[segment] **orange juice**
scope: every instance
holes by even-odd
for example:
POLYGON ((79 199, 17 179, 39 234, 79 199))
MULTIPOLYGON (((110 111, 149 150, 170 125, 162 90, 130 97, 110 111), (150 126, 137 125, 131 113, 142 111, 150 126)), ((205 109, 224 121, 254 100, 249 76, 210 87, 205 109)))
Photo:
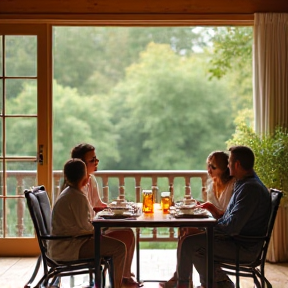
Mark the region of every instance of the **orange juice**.
POLYGON ((143 190, 142 192, 143 202, 142 211, 145 213, 153 213, 154 211, 154 207, 153 202, 154 204, 154 199, 153 195, 152 190, 143 190))
POLYGON ((170 192, 162 192, 161 195, 161 207, 164 213, 167 213, 171 205, 171 201, 170 192))

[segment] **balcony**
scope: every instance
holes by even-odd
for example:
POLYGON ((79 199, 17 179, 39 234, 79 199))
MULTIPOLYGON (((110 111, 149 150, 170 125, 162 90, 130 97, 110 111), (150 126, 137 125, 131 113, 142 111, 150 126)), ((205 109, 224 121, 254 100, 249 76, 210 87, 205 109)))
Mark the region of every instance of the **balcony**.
MULTIPOLYGON (((141 193, 142 189, 152 189, 155 196, 156 202, 160 202, 160 192, 165 191, 170 191, 175 201, 182 199, 186 195, 191 195, 197 199, 204 199, 206 190, 205 189, 208 175, 206 170, 152 170, 146 171, 126 170, 120 171, 99 171, 95 173, 103 197, 103 201, 108 203, 119 196, 134 202, 141 202, 141 193)), ((35 185, 36 171, 6 171, 7 181, 7 189, 8 193, 4 207, 3 212, 0 209, 0 224, 4 223, 0 228, 0 237, 34 237, 34 232, 24 197, 23 191, 31 186, 35 185), (2 217, 6 214, 6 219, 2 217)), ((155 241, 177 241, 177 232, 172 227, 166 231, 162 229, 153 229, 149 231, 146 229, 136 230, 140 235, 140 240, 148 242, 155 241)), ((54 188, 50 196, 53 204, 60 192, 63 181, 63 171, 53 171, 54 188)), ((0 196, 1 201, 4 197, 0 196)))

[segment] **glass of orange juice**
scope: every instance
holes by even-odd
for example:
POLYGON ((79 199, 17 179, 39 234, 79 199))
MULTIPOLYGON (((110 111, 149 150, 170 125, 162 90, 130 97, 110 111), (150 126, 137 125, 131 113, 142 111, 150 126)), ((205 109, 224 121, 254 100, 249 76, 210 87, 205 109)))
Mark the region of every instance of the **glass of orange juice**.
POLYGON ((161 192, 161 207, 164 213, 167 213, 168 212, 171 205, 171 199, 170 192, 161 192))
POLYGON ((143 202, 142 211, 145 213, 153 213, 154 211, 154 197, 152 191, 153 190, 143 190, 142 193, 143 202))

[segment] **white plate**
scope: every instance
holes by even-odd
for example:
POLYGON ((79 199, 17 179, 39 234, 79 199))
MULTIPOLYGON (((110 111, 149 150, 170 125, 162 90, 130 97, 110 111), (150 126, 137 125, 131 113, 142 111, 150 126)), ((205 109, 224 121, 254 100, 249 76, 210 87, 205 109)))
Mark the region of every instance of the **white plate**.
POLYGON ((192 209, 178 209, 180 210, 176 211, 176 214, 181 215, 208 215, 208 211, 205 209, 199 208, 196 208, 192 209))

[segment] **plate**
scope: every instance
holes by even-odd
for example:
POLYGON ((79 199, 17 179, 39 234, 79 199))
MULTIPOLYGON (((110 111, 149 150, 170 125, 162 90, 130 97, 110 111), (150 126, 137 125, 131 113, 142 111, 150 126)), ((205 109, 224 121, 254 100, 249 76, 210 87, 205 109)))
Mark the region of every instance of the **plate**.
POLYGON ((122 219, 134 217, 138 217, 139 215, 132 212, 124 212, 120 214, 111 212, 107 212, 103 213, 104 212, 99 212, 98 214, 97 212, 96 218, 113 219, 122 219))
POLYGON ((183 211, 176 211, 175 216, 175 218, 208 218, 210 216, 207 210, 201 208, 198 208, 191 210, 188 212, 181 210, 183 211))

